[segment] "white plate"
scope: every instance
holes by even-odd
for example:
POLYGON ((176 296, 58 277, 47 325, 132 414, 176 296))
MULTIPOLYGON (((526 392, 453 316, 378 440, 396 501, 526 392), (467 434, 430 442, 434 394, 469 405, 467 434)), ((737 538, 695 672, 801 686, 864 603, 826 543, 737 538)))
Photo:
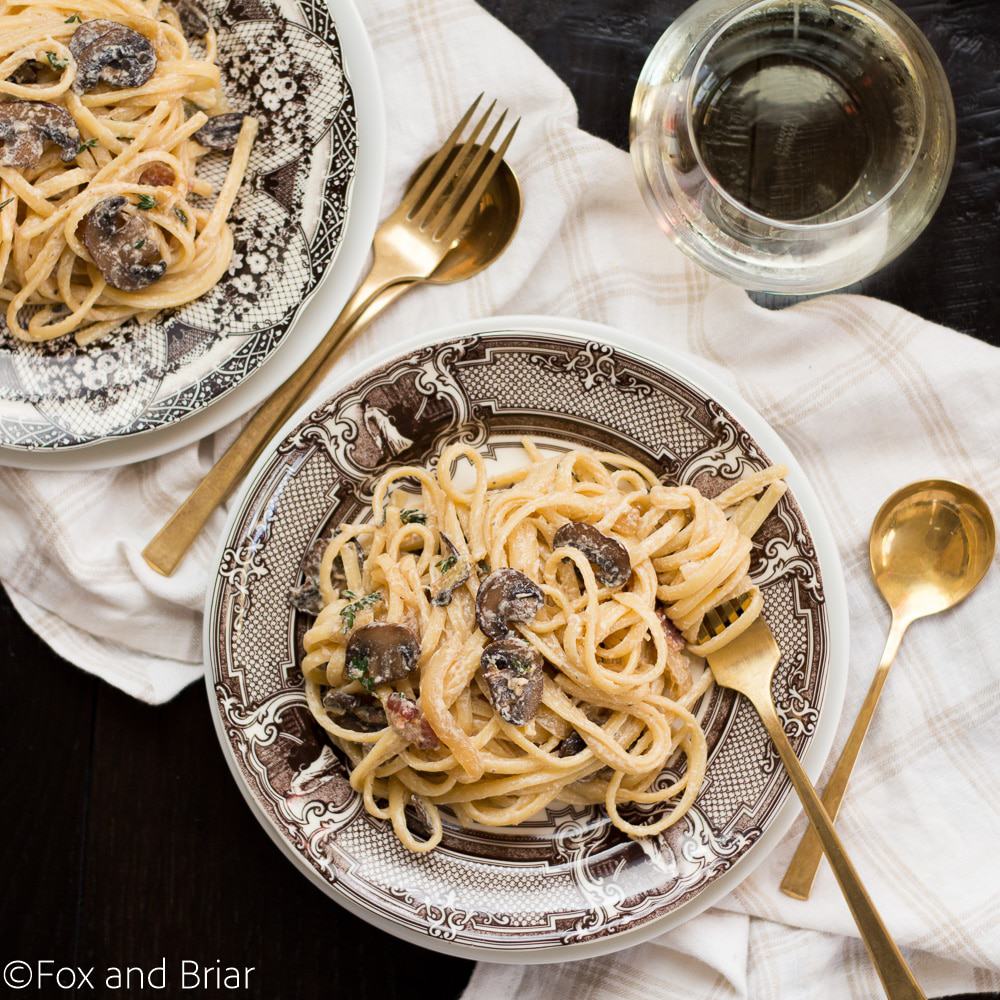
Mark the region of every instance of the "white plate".
POLYGON ((352 0, 326 0, 339 37, 345 72, 353 92, 357 124, 357 154, 354 179, 350 185, 348 218, 336 256, 325 277, 283 339, 258 369, 209 404, 168 425, 122 437, 105 438, 83 446, 47 450, 0 447, 0 465, 34 469, 82 470, 126 464, 150 458, 181 447, 214 432, 260 403, 299 366, 331 323, 354 288, 365 263, 378 220, 384 176, 385 126, 381 88, 369 39, 352 0))
POLYGON ((752 572, 765 597, 765 611, 784 653, 774 682, 779 711, 809 775, 815 780, 834 740, 847 677, 848 618, 840 561, 818 499, 786 445, 742 399, 687 358, 604 326, 540 317, 501 317, 438 330, 390 349, 345 374, 327 403, 307 405, 268 446, 232 507, 206 603, 204 636, 209 698, 221 744, 238 785, 264 828, 301 872, 353 913, 408 941, 461 957, 527 964, 582 959, 631 946, 686 921, 733 890, 776 846, 800 808, 750 704, 718 689, 704 709, 710 749, 709 775, 692 811, 665 835, 636 843, 616 833, 600 810, 554 809, 536 822, 509 830, 469 830, 447 823, 444 843, 431 855, 409 855, 382 822, 367 816, 306 708, 296 664, 304 622, 287 601, 313 540, 331 524, 351 518, 386 461, 425 462, 453 430, 494 453, 520 432, 538 433, 554 441, 592 438, 637 456, 684 482, 716 487, 772 460, 788 464, 789 493, 758 533, 752 572), (411 447, 390 458, 357 417, 368 406, 380 406, 411 447))

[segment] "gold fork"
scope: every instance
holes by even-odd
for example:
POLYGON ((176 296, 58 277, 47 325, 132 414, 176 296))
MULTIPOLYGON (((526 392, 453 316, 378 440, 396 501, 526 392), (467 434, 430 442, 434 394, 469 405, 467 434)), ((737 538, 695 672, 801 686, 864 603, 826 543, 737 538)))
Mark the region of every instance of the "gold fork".
MULTIPOLYGON (((754 706, 776 748, 806 813, 818 836, 888 996, 892 1000, 922 1000, 925 996, 889 933, 846 853, 828 815, 786 736, 776 710, 771 689, 773 676, 780 659, 780 651, 768 625, 761 616, 735 639, 707 658, 716 682, 743 694, 754 706)), ((727 602, 707 614, 699 638, 702 642, 719 633, 742 614, 747 603, 727 602)))
POLYGON ((373 242, 374 260, 370 271, 322 340, 300 367, 267 399, 207 475, 142 551, 147 564, 162 574, 170 576, 217 506, 227 497, 268 440, 306 396, 317 387, 342 348, 360 328, 370 307, 387 291, 428 279, 444 258, 475 211, 500 165, 520 122, 518 118, 506 132, 495 152, 492 148, 506 120, 507 112, 503 111, 480 144, 480 138, 495 109, 496 101, 483 113, 464 142, 459 141, 483 98, 481 94, 465 113, 443 145, 406 192, 396 210, 378 227, 373 242))

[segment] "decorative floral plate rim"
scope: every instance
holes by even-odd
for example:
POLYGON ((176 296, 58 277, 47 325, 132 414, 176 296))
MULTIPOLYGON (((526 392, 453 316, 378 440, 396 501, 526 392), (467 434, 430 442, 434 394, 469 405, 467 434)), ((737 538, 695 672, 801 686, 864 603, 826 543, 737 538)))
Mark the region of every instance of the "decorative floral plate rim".
MULTIPOLYGON (((56 447, 19 444, 0 434, 0 465, 26 468, 80 470, 120 465, 152 458, 206 436, 255 406, 300 365, 328 324, 328 314, 335 314, 349 295, 367 255, 377 222, 384 178, 385 125, 381 86, 370 41, 353 0, 241 0, 225 8, 233 13, 235 28, 244 18, 277 17, 275 25, 297 25, 295 18, 286 21, 278 6, 293 4, 305 19, 299 35, 333 51, 343 76, 345 99, 338 114, 355 136, 350 174, 343 186, 342 229, 317 279, 278 322, 255 331, 269 341, 258 364, 248 365, 216 394, 189 407, 146 421, 147 411, 142 411, 131 427, 56 447), (280 326, 280 337, 271 335, 280 326)), ((325 223, 321 221, 313 242, 325 240, 325 223)), ((317 143, 330 146, 328 124, 317 143)), ((336 158, 340 147, 334 142, 329 155, 336 158)), ((0 383, 12 375, 0 373, 0 383)), ((185 393, 173 393, 171 398, 180 399, 185 393)), ((300 216, 292 214, 296 227, 300 216)), ((240 347, 230 357, 242 354, 240 347)))
MULTIPOLYGON (((572 372, 590 387, 616 383, 615 357, 626 366, 644 365, 701 397, 747 435, 738 447, 750 446, 752 454, 789 465, 790 508, 799 513, 809 554, 822 577, 815 621, 822 621, 821 666, 809 726, 801 731, 800 752, 807 771, 815 779, 831 747, 844 696, 847 671, 847 611, 843 579, 836 547, 818 500, 797 462, 777 435, 734 391, 686 358, 608 327, 581 321, 530 317, 506 317, 470 322, 429 333, 388 350, 343 375, 326 403, 304 407, 286 426, 260 458, 232 509, 215 566, 221 567, 207 593, 204 631, 207 690, 221 745, 240 788, 259 821, 290 860, 337 902, 376 926, 413 943, 463 957, 505 962, 532 963, 582 959, 628 947, 689 919, 724 896, 757 867, 785 833, 798 812, 798 803, 788 798, 789 783, 776 778, 762 828, 735 845, 731 860, 716 866, 706 884, 696 892, 674 895, 677 905, 659 914, 655 906, 657 894, 645 892, 645 898, 621 896, 628 885, 629 862, 618 866, 609 880, 606 869, 587 890, 588 900, 592 889, 598 893, 592 910, 584 910, 577 925, 586 927, 588 913, 599 930, 565 934, 552 919, 553 931, 534 940, 512 933, 509 918, 504 928, 482 933, 481 913, 455 910, 454 892, 466 892, 464 885, 454 890, 433 883, 434 864, 423 861, 406 870, 406 891, 358 895, 351 866, 357 859, 335 842, 338 830, 352 829, 353 819, 340 827, 346 813, 318 834, 313 818, 336 813, 334 803, 308 799, 305 808, 312 820, 300 829, 298 818, 289 823, 287 813, 276 823, 273 802, 264 802, 251 787, 237 757, 242 753, 244 767, 251 758, 259 772, 262 766, 256 756, 256 745, 249 755, 244 751, 266 731, 270 741, 287 736, 278 721, 284 711, 297 712, 294 684, 278 690, 278 699, 265 697, 258 712, 228 695, 225 686, 220 684, 218 648, 230 642, 219 616, 219 599, 224 588, 236 580, 236 604, 251 593, 253 579, 268 572, 262 553, 278 511, 281 494, 295 474, 279 476, 277 457, 280 452, 298 472, 307 466, 300 446, 307 441, 314 445, 330 438, 323 428, 346 426, 326 405, 338 400, 338 413, 359 401, 367 408, 369 390, 378 389, 383 374, 388 384, 405 370, 400 361, 425 348, 419 359, 458 356, 473 367, 485 359, 497 338, 530 336, 551 345, 554 338, 559 348, 555 353, 575 351, 580 357, 565 364, 546 359, 546 351, 533 350, 533 363, 572 372), (262 503, 261 483, 270 476, 265 487, 280 484, 277 494, 269 494, 249 535, 234 535, 254 496, 262 503), (325 866, 321 872, 305 856, 321 843, 325 866), (411 878, 423 885, 427 879, 431 888, 410 891, 411 878), (236 730, 249 731, 256 733, 248 744, 236 730), (240 553, 232 545, 237 537, 248 543, 240 553), (304 844, 307 834, 321 840, 304 844), (609 888, 614 899, 604 905, 609 888), (354 383, 365 380, 361 389, 354 383)), ((473 869, 482 855, 493 857, 485 847, 480 853, 476 834, 455 838, 462 850, 445 852, 448 864, 457 859, 473 869)), ((558 864, 526 864, 519 853, 515 860, 483 862, 481 869, 501 864, 505 879, 536 871, 560 873, 558 864)), ((330 455, 347 456, 347 466, 366 469, 359 437, 353 449, 330 449, 330 455)), ((556 818, 559 849, 573 843, 574 817, 556 818)), ((600 871, 605 859, 617 857, 613 843, 606 852, 584 853, 587 872, 600 871)), ((717 732, 727 732, 740 713, 723 708, 717 732)), ((379 847, 379 858, 359 857, 365 878, 383 863, 379 847)), ((287 793, 291 802, 312 794, 297 788, 294 775, 287 793)), ((284 508, 298 511, 294 490, 290 486, 284 508)), ((279 668, 294 671, 294 650, 279 668)), ((323 765, 331 774, 338 766, 332 756, 323 765)), ((305 768, 311 779, 320 758, 305 768)), ((540 911, 546 917, 554 908, 546 903, 540 911)), ((629 378, 617 380, 627 394, 629 378)), ((664 849, 657 857, 680 857, 664 849)), ((491 420, 501 420, 502 408, 497 408, 491 420)), ((639 871, 646 871, 646 859, 639 858, 639 871)), ((330 487, 326 494, 327 501, 338 492, 330 487)), ((496 435, 496 425, 490 424, 491 442, 496 435)), ((720 735, 714 745, 724 747, 726 742, 720 735)), ((672 893, 682 879, 668 883, 672 893)), ((789 579, 801 576, 790 564, 791 573, 789 579)), ((345 800, 348 814, 353 809, 349 796, 345 800)), ((761 757, 757 762, 766 772, 767 764, 761 757)), ((365 829, 361 835, 381 840, 365 829)), ((792 581, 792 589, 799 594, 799 583, 792 581)), ((695 822, 693 836, 701 836, 695 822)), ((291 766, 282 756, 281 767, 291 766)), ((512 849, 504 845, 505 858, 512 849)), ((796 694, 791 685, 785 693, 796 694)), ((288 633, 294 643, 294 628, 288 633)), ((253 623, 252 613, 244 621, 253 623)), ((641 399, 641 384, 636 391, 641 399)))

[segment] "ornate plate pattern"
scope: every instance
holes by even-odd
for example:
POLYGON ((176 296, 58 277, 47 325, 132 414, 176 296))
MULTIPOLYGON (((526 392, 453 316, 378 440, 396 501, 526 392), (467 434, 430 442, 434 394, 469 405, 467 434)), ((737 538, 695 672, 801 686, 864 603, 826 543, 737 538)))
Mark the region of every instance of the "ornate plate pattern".
MULTIPOLYGON (((55 451, 143 433, 183 420, 234 388, 263 364, 283 340, 307 299, 317 288, 335 260, 347 220, 357 152, 356 115, 337 32, 325 0, 212 0, 204 5, 217 32, 222 83, 233 108, 255 115, 262 122, 245 180, 230 217, 236 241, 232 264, 218 285, 200 299, 141 324, 132 322, 104 342, 80 349, 70 336, 40 344, 26 344, 11 336, 0 318, 0 447, 55 451)), ((201 171, 217 191, 228 166, 224 154, 210 154, 201 171)))
MULTIPOLYGON (((337 899, 400 934, 416 931, 446 945, 519 952, 597 941, 654 921, 694 900, 748 853, 772 822, 790 786, 751 705, 715 688, 700 707, 711 753, 707 779, 691 813, 662 836, 638 843, 615 831, 601 811, 563 807, 512 830, 464 829, 451 823, 439 850, 416 858, 401 848, 387 825, 368 816, 348 783, 346 770, 305 707, 298 661, 307 620, 289 605, 288 592, 302 581, 307 554, 316 541, 365 508, 377 477, 393 463, 434 463, 444 443, 461 437, 497 461, 528 432, 557 448, 577 441, 629 454, 649 464, 669 480, 694 484, 709 495, 769 461, 760 446, 728 411, 684 378, 610 345, 554 334, 511 331, 483 334, 422 347, 371 372, 310 413, 264 459, 231 517, 220 567, 207 606, 206 636, 209 690, 222 740, 244 791, 277 841, 337 899)), ((783 651, 774 689, 786 730, 800 756, 812 741, 830 670, 830 632, 823 580, 810 531, 795 497, 789 492, 757 536, 752 572, 765 594, 765 613, 783 651)))

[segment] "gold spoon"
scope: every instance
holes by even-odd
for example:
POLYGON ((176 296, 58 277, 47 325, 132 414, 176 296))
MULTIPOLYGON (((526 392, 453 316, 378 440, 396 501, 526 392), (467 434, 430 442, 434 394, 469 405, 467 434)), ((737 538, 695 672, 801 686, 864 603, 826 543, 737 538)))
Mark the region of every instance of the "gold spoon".
MULTIPOLYGON (((984 499, 969 487, 947 480, 933 479, 910 484, 890 496, 876 515, 870 534, 869 550, 872 575, 893 616, 881 661, 851 733, 821 798, 832 820, 836 818, 854 766, 873 717, 892 664, 906 630, 915 620, 949 609, 967 597, 982 580, 994 556, 996 538, 993 517, 984 499)), ((782 892, 802 900, 808 899, 822 856, 822 846, 812 827, 805 833, 781 883, 782 892)))
MULTIPOLYGON (((328 339, 337 331, 336 345, 325 351, 322 362, 304 383, 294 374, 261 408, 224 455, 142 551, 145 561, 165 577, 171 575, 213 512, 248 471, 266 443, 291 414, 293 410, 313 392, 349 343, 399 296, 422 283, 443 285, 471 279, 497 260, 513 238, 521 217, 523 200, 520 186, 512 167, 502 158, 466 224, 432 273, 418 280, 404 279, 388 285, 350 320, 348 328, 337 328, 351 304, 327 335, 328 339)), ((454 149, 441 163, 426 187, 436 189, 462 149, 454 149)), ((433 157, 419 167, 409 187, 421 176, 433 157)), ((447 199, 451 187, 445 187, 439 196, 447 199)), ((479 153, 480 145, 471 144, 472 155, 479 153)))

